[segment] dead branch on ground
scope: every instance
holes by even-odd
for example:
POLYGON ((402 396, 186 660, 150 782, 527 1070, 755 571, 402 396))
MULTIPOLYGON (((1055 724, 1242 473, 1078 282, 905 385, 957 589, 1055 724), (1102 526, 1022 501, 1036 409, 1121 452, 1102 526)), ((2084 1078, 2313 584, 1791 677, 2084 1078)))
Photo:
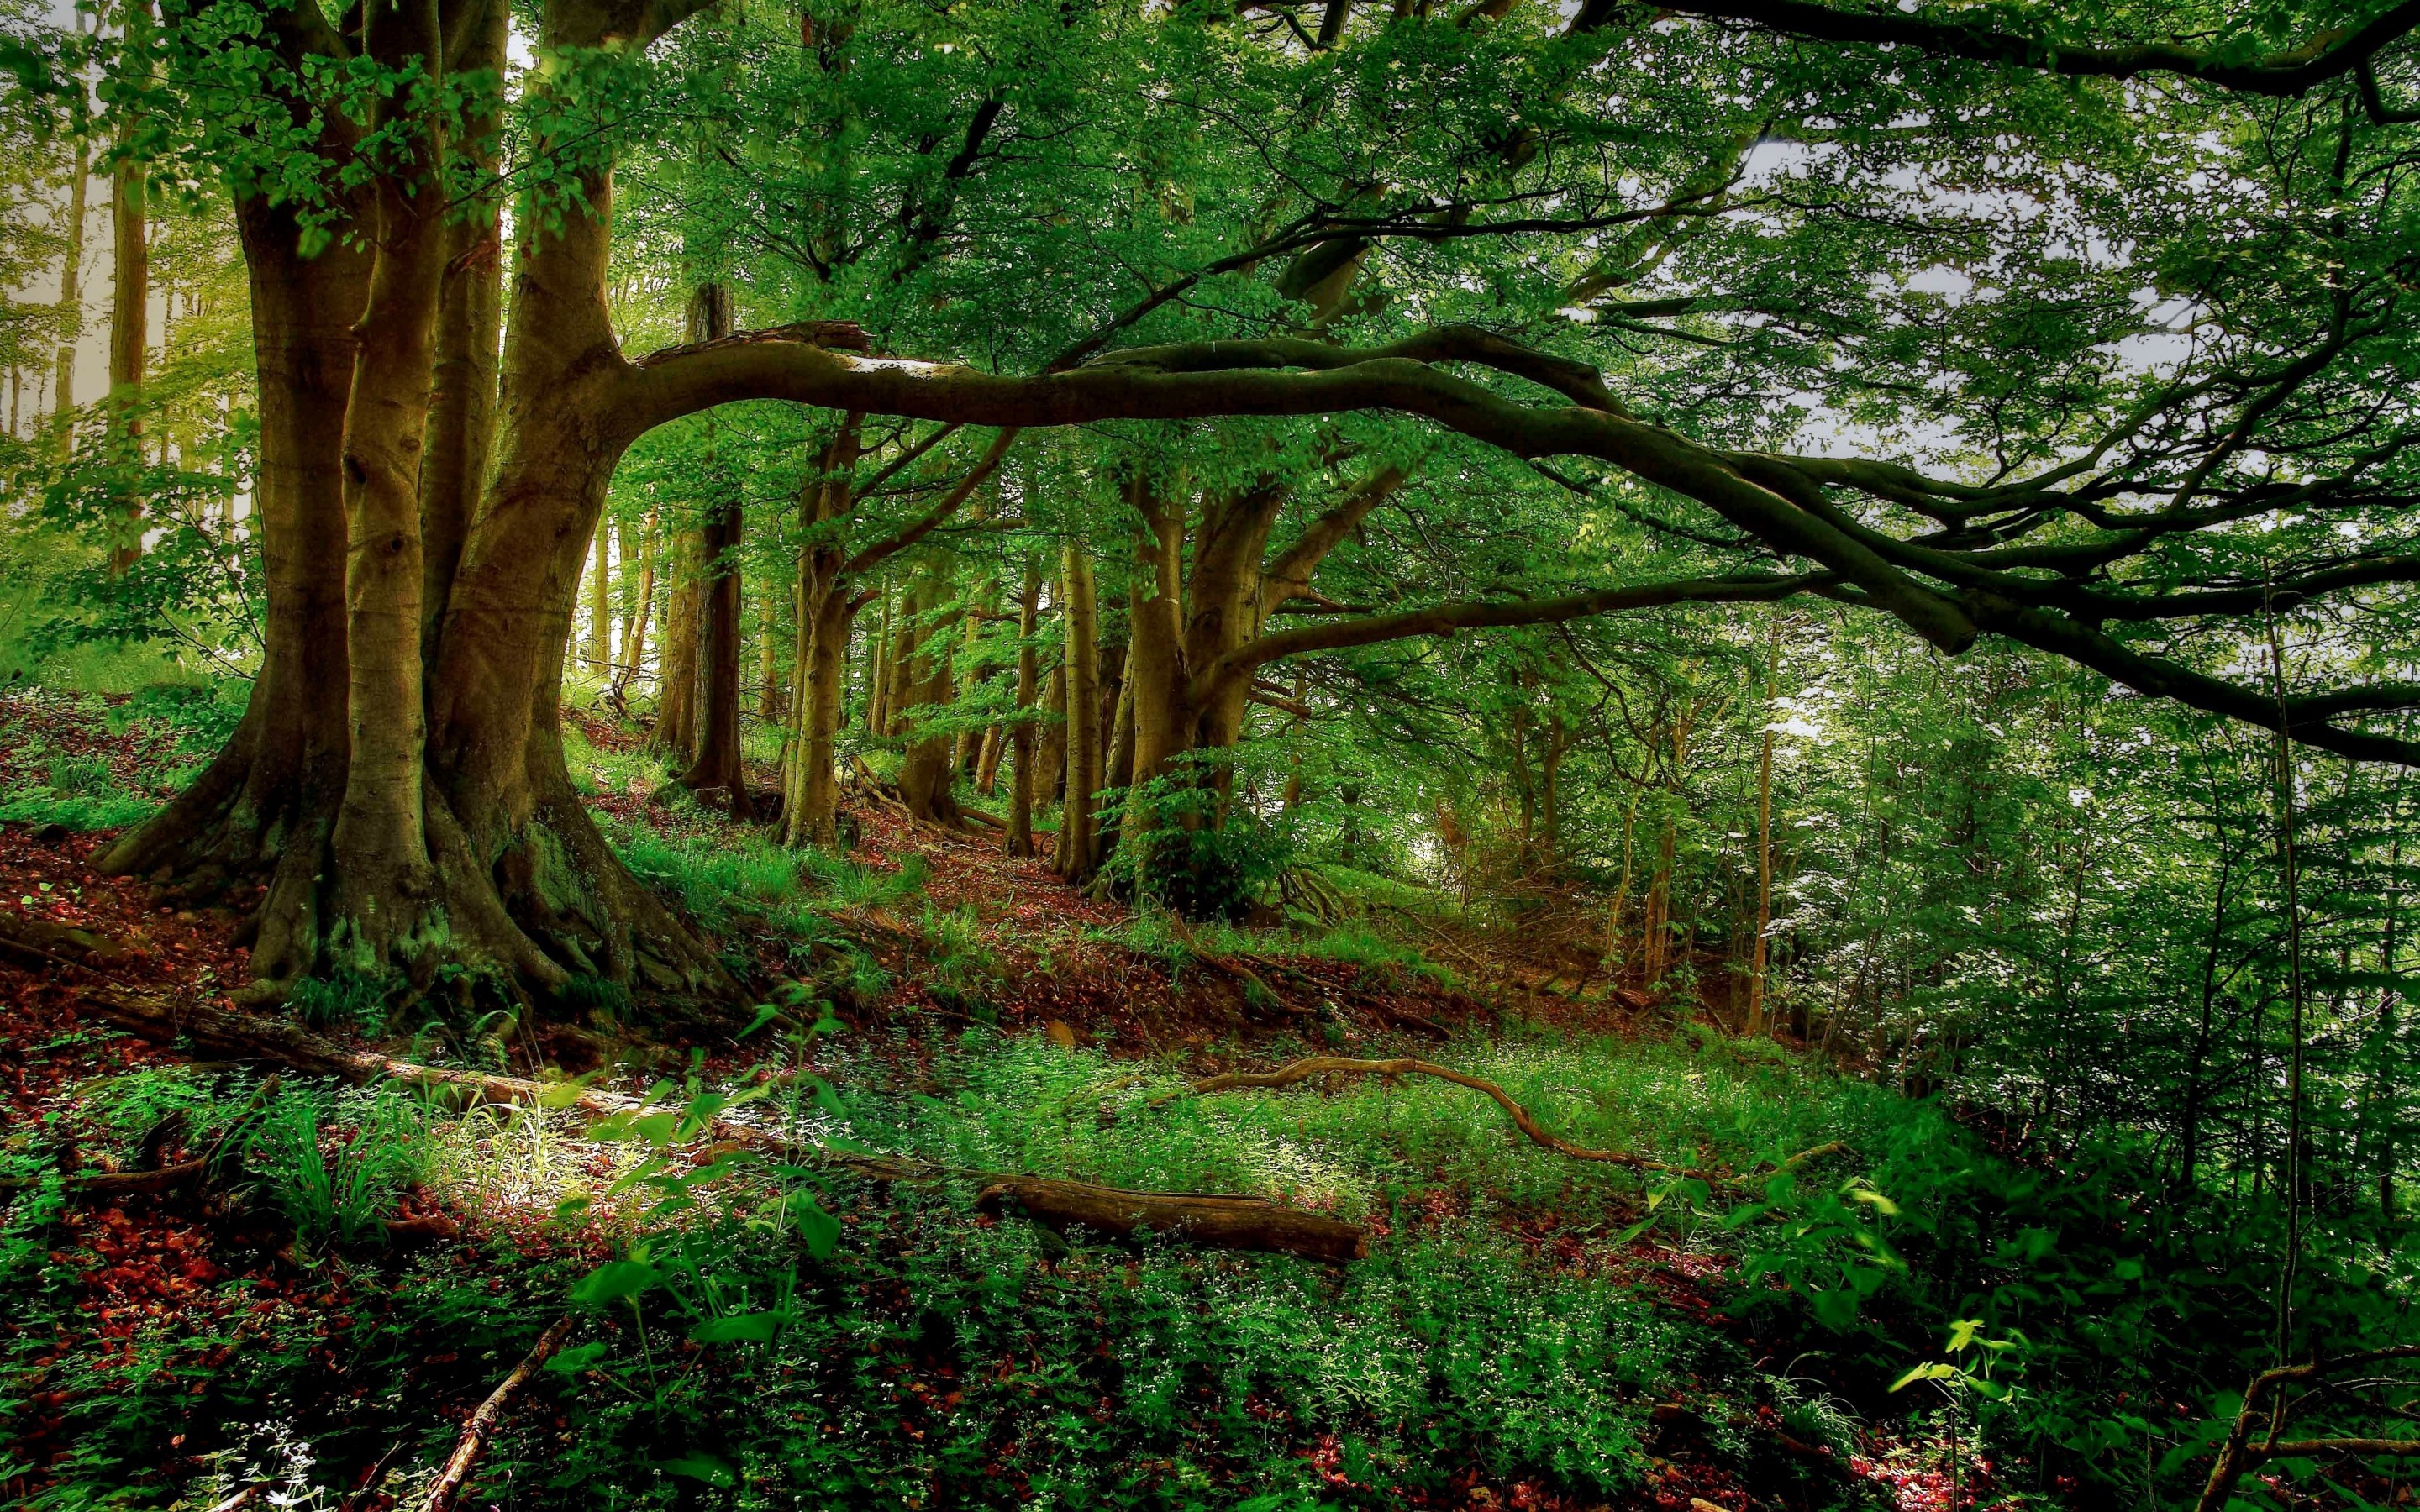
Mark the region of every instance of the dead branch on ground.
POLYGON ((576 1314, 567 1313, 551 1324, 525 1355, 469 1417, 454 1450, 422 1501, 420 1512, 450 1512, 463 1485, 513 1401, 568 1336, 576 1323, 576 1314))

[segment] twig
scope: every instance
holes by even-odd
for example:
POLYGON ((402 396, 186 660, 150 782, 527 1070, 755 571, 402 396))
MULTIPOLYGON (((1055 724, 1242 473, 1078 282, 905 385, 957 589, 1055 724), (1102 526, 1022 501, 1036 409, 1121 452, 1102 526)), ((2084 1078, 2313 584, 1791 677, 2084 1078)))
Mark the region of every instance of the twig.
POLYGON ((515 1397, 561 1346, 577 1322, 577 1314, 567 1313, 549 1327, 519 1364, 473 1412, 448 1460, 427 1491, 420 1512, 450 1512, 462 1486, 515 1397))

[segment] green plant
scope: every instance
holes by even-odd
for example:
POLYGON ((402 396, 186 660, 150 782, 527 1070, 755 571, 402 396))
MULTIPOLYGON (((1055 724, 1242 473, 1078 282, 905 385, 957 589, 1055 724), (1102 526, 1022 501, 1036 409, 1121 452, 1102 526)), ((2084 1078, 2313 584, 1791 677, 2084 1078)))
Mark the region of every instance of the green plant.
POLYGON ((1189 918, 1233 921, 1244 918, 1296 857, 1297 842, 1289 825, 1264 820, 1231 801, 1216 781, 1217 764, 1210 754, 1191 753, 1170 772, 1129 789, 1119 844, 1103 870, 1108 883, 1124 896, 1173 910, 1189 918))
POLYGON ((323 1031, 340 1029, 373 1035, 383 1030, 387 1023, 391 999, 397 986, 394 980, 341 970, 325 977, 305 977, 294 982, 288 993, 288 1005, 296 1017, 308 1026, 323 1031))
POLYGON ((427 1176, 432 1157, 431 1113, 427 1103, 397 1086, 387 1083, 343 1103, 307 1088, 284 1091, 265 1108, 247 1143, 246 1156, 269 1199, 294 1227, 298 1251, 315 1253, 383 1236, 383 1226, 403 1193, 427 1176))

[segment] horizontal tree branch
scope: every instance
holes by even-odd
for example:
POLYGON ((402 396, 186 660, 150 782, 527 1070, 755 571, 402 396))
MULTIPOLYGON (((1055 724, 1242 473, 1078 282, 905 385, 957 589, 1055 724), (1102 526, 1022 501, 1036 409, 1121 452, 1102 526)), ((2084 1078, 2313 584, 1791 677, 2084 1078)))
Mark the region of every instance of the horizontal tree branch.
POLYGON ((1225 685, 1270 662, 1295 656, 1421 637, 1447 637, 1465 629, 1557 623, 1601 614, 1693 602, 1770 602, 1810 591, 1834 579, 1827 574, 1683 579, 1626 586, 1545 599, 1465 602, 1305 625, 1263 636, 1226 654, 1195 678, 1189 694, 1196 706, 1205 706, 1225 685))
POLYGON ((2420 0, 2399 0, 2357 29, 2323 33, 2299 48, 2242 61, 2168 41, 2104 46, 2071 45, 1962 20, 1833 6, 1811 0, 1684 0, 1666 8, 1673 12, 1754 25, 1781 34, 1816 40, 1907 46, 1929 54, 2012 66, 2071 76, 2127 79, 2156 72, 2182 75, 2237 91, 2269 97, 2292 97, 2362 68, 2381 49, 2420 25, 2420 0))

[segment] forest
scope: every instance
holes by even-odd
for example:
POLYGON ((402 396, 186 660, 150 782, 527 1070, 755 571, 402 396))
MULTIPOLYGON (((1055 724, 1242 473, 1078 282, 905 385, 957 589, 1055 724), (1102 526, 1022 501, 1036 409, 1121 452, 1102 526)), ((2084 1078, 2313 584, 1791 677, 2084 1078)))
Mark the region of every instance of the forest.
POLYGON ((2420 703, 2420 0, 50 0, 0 2, 0 1501, 39 1512, 877 1508, 2357 1512, 2420 1505, 2420 863, 2402 845, 2420 703))

